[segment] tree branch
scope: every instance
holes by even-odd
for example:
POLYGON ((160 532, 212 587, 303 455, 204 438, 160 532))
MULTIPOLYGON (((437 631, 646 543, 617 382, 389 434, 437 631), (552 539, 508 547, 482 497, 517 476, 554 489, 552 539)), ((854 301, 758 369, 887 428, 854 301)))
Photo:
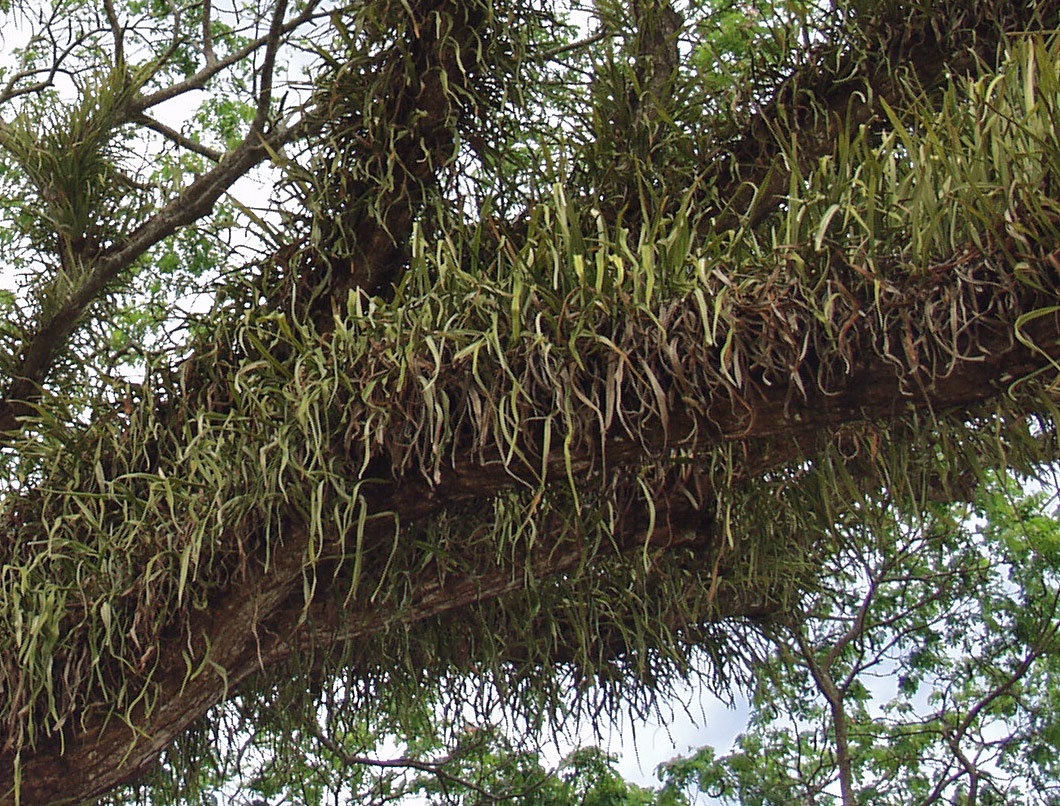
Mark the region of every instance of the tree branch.
POLYGON ((881 27, 860 44, 840 43, 829 49, 812 51, 808 62, 779 86, 772 99, 753 115, 746 129, 717 154, 705 173, 703 186, 715 188, 713 209, 703 204, 703 223, 713 232, 756 227, 784 200, 790 183, 792 161, 805 170, 834 150, 838 139, 883 116, 882 101, 899 110, 912 90, 916 95, 939 86, 947 77, 973 76, 980 65, 996 63, 999 49, 1008 34, 1039 26, 1044 30, 1056 29, 1060 3, 1050 0, 1016 12, 1006 4, 998 13, 954 2, 925 9, 881 27), (950 40, 939 41, 932 20, 945 14, 950 40), (901 64, 905 80, 897 80, 895 66, 901 64))
POLYGON ((113 0, 104 0, 104 6, 106 14, 111 30, 114 41, 114 66, 117 68, 123 67, 125 63, 124 46, 124 36, 125 32, 119 20, 113 4, 113 0))
POLYGON ((817 687, 828 703, 832 716, 836 762, 839 778, 843 806, 855 806, 856 801, 853 786, 853 768, 849 743, 849 728, 845 711, 845 693, 836 685, 831 668, 834 659, 829 653, 820 664, 817 659, 818 648, 809 644, 804 634, 802 623, 793 623, 788 629, 798 646, 802 662, 810 672, 817 687))
MULTIPOLYGON (((177 736, 250 676, 284 661, 311 641, 316 649, 328 650, 397 625, 423 623, 521 589, 528 579, 542 579, 574 568, 592 559, 595 548, 575 535, 568 535, 562 547, 542 544, 525 567, 504 564, 443 581, 430 569, 417 581, 414 601, 387 609, 371 604, 334 621, 334 599, 326 590, 307 607, 302 597, 303 565, 310 533, 291 525, 267 566, 258 563, 243 582, 223 593, 173 638, 174 646, 154 653, 156 665, 149 673, 158 686, 154 709, 145 714, 142 703, 131 716, 135 730, 121 720, 99 720, 21 754, 22 803, 47 804, 82 803, 142 774, 177 736), (206 658, 224 674, 205 673, 189 680, 187 664, 201 665, 206 658), (49 773, 58 762, 69 772, 61 778, 49 773)), ((631 546, 647 543, 668 546, 703 538, 690 532, 683 516, 660 520, 649 535, 644 527, 653 520, 646 506, 626 515, 629 530, 622 542, 631 546)), ((9 753, 0 753, 0 806, 13 805, 14 760, 9 753)), ((367 523, 365 540, 380 539, 390 526, 367 523)), ((438 514, 445 504, 435 501, 431 512, 438 514)), ((689 510, 697 522, 702 514, 689 510)))
POLYGON ((206 66, 209 68, 218 63, 218 59, 215 52, 212 25, 212 5, 211 0, 203 0, 202 12, 203 18, 203 29, 202 33, 203 41, 203 48, 206 66))
POLYGON ((516 793, 506 793, 496 795, 468 779, 456 775, 447 771, 445 767, 452 759, 448 758, 435 762, 430 762, 404 757, 385 760, 347 753, 316 726, 312 726, 309 731, 326 749, 347 767, 368 766, 390 769, 411 769, 427 773, 445 781, 465 788, 492 802, 498 802, 511 799, 516 793))
MULTIPOLYGON (((254 673, 280 663, 310 646, 324 651, 398 625, 420 623, 517 592, 531 580, 541 580, 596 561, 616 550, 692 548, 709 557, 713 538, 708 514, 686 499, 661 492, 654 495, 654 511, 644 506, 628 511, 619 522, 614 550, 606 540, 597 546, 559 528, 544 531, 526 568, 505 564, 477 569, 467 576, 441 577, 431 568, 409 583, 415 597, 394 610, 373 601, 343 612, 324 591, 307 606, 302 593, 308 532, 296 522, 278 528, 284 539, 273 546, 269 566, 256 566, 242 583, 233 584, 155 655, 159 664, 151 676, 159 686, 155 710, 130 713, 135 733, 121 722, 99 723, 90 720, 58 741, 22 751, 23 801, 38 805, 94 796, 141 773, 180 732, 254 673), (207 657, 224 675, 202 674, 188 681, 186 663, 198 668, 207 657), (53 775, 57 764, 77 773, 79 783, 53 775)), ((718 398, 704 410, 683 408, 675 399, 693 394, 673 388, 667 414, 657 410, 637 441, 629 439, 617 423, 603 446, 596 438, 574 439, 579 453, 567 456, 561 448, 546 456, 530 456, 527 476, 499 455, 465 456, 430 481, 412 474, 376 484, 366 492, 369 513, 400 512, 402 525, 428 521, 459 501, 479 500, 533 480, 584 478, 600 473, 599 457, 606 452, 610 467, 639 462, 679 446, 694 451, 728 440, 778 439, 789 448, 762 457, 757 469, 813 455, 823 438, 845 423, 881 419, 906 421, 913 410, 940 412, 956 407, 963 409, 1000 394, 995 380, 1008 373, 1018 378, 1047 366, 1055 359, 1010 338, 993 318, 970 312, 967 324, 956 323, 976 350, 965 350, 948 371, 917 393, 902 389, 901 371, 871 348, 860 351, 864 362, 844 376, 843 385, 813 397, 795 380, 745 390, 739 400, 718 398)), ((1028 337, 1060 352, 1060 319, 1048 314, 1029 324, 1028 337)), ((390 545, 392 522, 367 521, 363 541, 390 545)), ((677 353, 685 362, 671 377, 705 378, 697 357, 677 353)), ((461 389, 474 382, 459 373, 474 371, 471 365, 454 368, 447 382, 461 389)), ((938 293, 921 290, 916 309, 940 307, 938 293)), ((10 755, 0 773, 0 792, 13 784, 10 755)), ((1015 317, 1020 310, 1041 307, 1037 299, 1026 298, 1026 306, 1004 306, 1015 317)), ((939 278, 942 287, 962 281, 951 273, 939 278)), ((345 535, 328 536, 323 545, 341 545, 345 535)), ((578 387, 586 378, 574 375, 565 382, 578 387)), ((598 371, 590 366, 580 370, 587 376, 598 371)), ((708 489, 698 500, 713 500, 708 489)))
POLYGON ((265 53, 260 74, 260 83, 256 107, 256 113, 250 127, 250 133, 263 133, 272 101, 273 74, 277 52, 281 42, 284 28, 283 22, 286 12, 287 4, 286 0, 277 0, 265 46, 265 53))
POLYGON ((61 7, 58 3, 53 9, 52 16, 44 26, 49 33, 53 55, 50 64, 45 68, 29 67, 29 61, 34 44, 44 39, 44 34, 35 34, 24 49, 21 63, 5 84, 0 94, 0 105, 22 96, 39 92, 53 85, 56 75, 63 71, 63 65, 76 48, 99 31, 92 29, 86 30, 71 39, 64 47, 60 48, 51 33, 51 28, 61 7), (17 85, 23 80, 42 73, 45 77, 29 85, 20 87, 17 85))
POLYGON ((580 40, 546 50, 539 56, 540 60, 546 62, 569 53, 587 48, 602 41, 608 37, 617 35, 614 31, 604 26, 596 33, 580 40))
MULTIPOLYGON (((284 37, 314 18, 321 0, 310 0, 299 14, 284 23, 286 3, 282 1, 274 11, 269 32, 220 60, 207 58, 207 64, 189 79, 149 95, 134 97, 117 115, 116 126, 124 120, 140 122, 175 143, 217 163, 211 171, 199 178, 164 208, 100 255, 90 254, 79 256, 84 264, 82 276, 23 345, 18 366, 0 401, 0 436, 16 431, 19 418, 30 413, 56 356, 86 312, 112 282, 152 246, 208 213, 230 185, 285 144, 319 125, 303 122, 292 127, 280 126, 266 137, 263 132, 269 107, 277 51, 284 37), (245 140, 227 155, 198 143, 146 115, 147 108, 191 90, 201 88, 220 71, 238 62, 263 46, 266 50, 263 68, 268 74, 260 74, 256 117, 245 140)), ((29 87, 17 87, 16 82, 30 73, 18 71, 0 94, 0 102, 49 86, 62 62, 88 34, 82 34, 54 59, 46 79, 29 87)), ((104 4, 116 48, 121 49, 124 32, 111 1, 104 4)))
POLYGON ((105 250, 87 266, 83 277, 24 344, 19 367, 0 401, 0 435, 17 431, 19 418, 33 412, 32 401, 39 397, 41 385, 49 373, 54 358, 89 308, 113 280, 157 243, 210 212, 217 201, 236 181, 261 162, 269 158, 284 144, 307 134, 312 125, 304 122, 289 127, 279 126, 267 137, 254 134, 229 153, 210 171, 197 179, 165 207, 120 241, 105 250))
MULTIPOLYGON (((212 78, 227 68, 235 65, 274 40, 276 34, 270 25, 270 32, 255 39, 222 58, 207 62, 202 68, 185 80, 153 92, 133 99, 127 107, 126 118, 130 120, 152 107, 191 91, 203 89, 212 78)), ((310 21, 325 16, 323 12, 316 12, 323 0, 308 0, 302 11, 279 27, 280 36, 285 36, 310 21)))
POLYGON ((219 150, 215 149, 193 140, 176 130, 145 114, 135 117, 134 122, 141 124, 156 132, 177 145, 201 156, 205 157, 213 162, 220 162, 225 154, 219 150))
MULTIPOLYGON (((812 453, 838 426, 878 419, 902 422, 913 412, 965 411, 1004 392, 1007 382, 1055 366, 1060 324, 1053 313, 1038 317, 1024 329, 1041 350, 1032 349, 1011 337, 1021 311, 1050 310, 1056 295, 1014 280, 1008 291, 1016 300, 952 323, 962 340, 946 371, 930 376, 924 367, 898 367, 889 347, 907 336, 900 323, 880 333, 852 314, 843 336, 854 346, 846 373, 825 391, 809 383, 823 357, 802 355, 785 376, 761 377, 761 364, 727 387, 708 382, 728 360, 719 345, 702 346, 706 324, 693 300, 676 303, 667 316, 688 316, 698 340, 687 352, 674 340, 673 355, 660 360, 658 402, 631 431, 621 417, 598 432, 574 435, 577 450, 526 451, 526 467, 508 459, 496 444, 471 457, 458 453, 429 480, 413 472, 391 475, 366 495, 370 513, 400 512, 403 525, 428 519, 457 502, 482 499, 522 484, 594 477, 605 454, 611 465, 662 461, 678 448, 699 452, 726 442, 775 439, 786 446, 767 460, 777 464, 812 453)), ((64 737, 22 750, 23 802, 41 804, 91 798, 141 773, 177 735, 248 677, 291 656, 309 643, 333 647, 396 625, 422 622, 521 590, 529 581, 557 575, 615 552, 616 548, 587 546, 573 534, 549 531, 523 569, 514 564, 495 564, 455 578, 423 577, 412 580, 410 601, 388 608, 369 601, 343 613, 341 623, 329 622, 325 598, 303 601, 303 574, 311 536, 293 511, 288 521, 273 525, 283 539, 268 544, 269 560, 250 558, 248 573, 217 594, 209 609, 191 614, 187 629, 166 635, 155 648, 156 707, 126 713, 132 727, 87 708, 83 720, 71 719, 64 737), (187 665, 206 669, 214 668, 189 679, 187 665)), ((64 319, 51 318, 29 343, 18 380, 26 395, 10 393, 0 412, 0 430, 10 430, 46 372, 57 347, 107 284, 155 243, 206 213, 232 183, 294 134, 281 127, 264 140, 244 142, 158 214, 99 257, 63 309, 64 319)), ((652 506, 670 505, 669 518, 657 519, 655 507, 630 514, 615 542, 623 548, 694 546, 708 556, 712 544, 707 512, 663 499, 652 506)), ((913 322, 930 310, 959 310, 989 293, 950 267, 946 273, 918 272, 918 284, 894 304, 913 322)), ((821 335, 825 328, 796 297, 772 300, 768 311, 750 304, 738 326, 769 333, 775 316, 794 332, 821 335)), ((453 364, 445 381, 457 389, 474 388, 477 379, 469 362, 453 364)), ((977 255, 999 288, 1011 270, 1000 255, 977 255)), ((579 366, 564 383, 589 390, 599 366, 579 366)), ((10 751, 0 772, 0 791, 10 791, 16 776, 10 751)), ((327 535, 328 548, 337 552, 348 535, 327 535)), ((524 423, 520 438, 534 446, 533 425, 524 423)), ((365 539, 382 539, 382 530, 368 523, 365 539)), ((438 357, 422 356, 416 366, 435 366, 438 357)), ((353 461, 347 469, 355 478, 364 471, 353 461)), ((349 433, 357 433, 363 423, 350 422, 349 433)))

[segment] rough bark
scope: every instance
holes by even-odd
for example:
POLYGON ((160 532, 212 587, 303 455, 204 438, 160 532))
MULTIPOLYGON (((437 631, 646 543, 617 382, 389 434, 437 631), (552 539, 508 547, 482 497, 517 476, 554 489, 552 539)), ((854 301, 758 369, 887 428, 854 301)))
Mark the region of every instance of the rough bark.
MULTIPOLYGON (((248 678, 310 645, 318 650, 372 633, 394 623, 414 623, 442 615, 457 616, 464 607, 518 590, 525 582, 524 568, 500 565, 442 583, 426 578, 418 588, 414 606, 396 614, 376 609, 343 613, 337 621, 334 602, 324 594, 309 604, 309 618, 302 619, 301 577, 306 532, 291 524, 268 569, 260 565, 247 579, 227 591, 181 635, 173 636, 159 650, 159 703, 148 715, 134 714, 135 733, 118 719, 103 723, 88 716, 85 729, 71 726, 62 739, 45 743, 21 757, 22 804, 81 803, 141 774, 183 730, 248 678), (204 671, 186 682, 187 664, 204 671)), ((782 437, 777 452, 749 464, 753 472, 809 454, 840 425, 868 420, 901 421, 915 411, 966 410, 1002 394, 1010 381, 1049 366, 1049 354, 1025 346, 991 321, 979 325, 985 332, 968 332, 980 348, 963 356, 948 374, 916 389, 905 383, 893 363, 870 354, 849 372, 843 386, 826 395, 778 385, 760 386, 739 405, 721 400, 702 413, 673 408, 666 425, 659 420, 647 439, 635 443, 616 434, 609 437, 608 456, 616 464, 640 461, 666 446, 702 449, 726 440, 751 441, 782 437)), ((497 463, 474 461, 453 464, 434 485, 414 478, 396 479, 370 495, 374 511, 399 510, 404 523, 430 518, 455 502, 486 497, 520 482, 511 474, 499 471, 497 463)), ((682 546, 708 552, 712 533, 709 509, 669 500, 662 494, 662 512, 652 533, 646 533, 647 515, 643 510, 627 513, 616 542, 623 548, 682 546)), ((557 534, 555 543, 541 546, 531 561, 535 578, 560 573, 589 558, 576 536, 557 534)), ((1036 319, 1025 332, 1030 339, 1059 353, 1060 319, 1054 314, 1036 319)), ((13 803, 14 760, 9 753, 2 761, 0 789, 9 793, 0 803, 13 803)), ((574 472, 589 472, 599 456, 598 444, 585 455, 574 457, 574 472)), ((565 477, 566 460, 559 451, 546 463, 557 479, 565 477)), ((937 295, 928 292, 920 302, 929 306, 937 295)), ((733 604, 754 612, 755 602, 733 604)), ((954 280, 939 280, 942 290, 954 280)))
MULTIPOLYGON (((159 648, 158 705, 149 713, 132 713, 133 726, 85 715, 84 727, 71 725, 63 737, 23 751, 19 762, 22 804, 80 803, 139 776, 183 730, 234 691, 238 684, 308 646, 327 648, 369 634, 399 620, 409 624, 447 614, 454 617, 472 604, 517 591, 525 578, 521 568, 508 566, 484 568, 472 576, 420 584, 414 606, 397 613, 370 610, 343 613, 340 624, 334 617, 334 603, 323 596, 310 603, 306 620, 300 588, 307 532, 292 522, 267 568, 259 562, 248 576, 217 598, 210 610, 159 648), (186 681, 186 663, 204 671, 186 681)), ((1010 382, 1050 366, 1060 334, 1060 323, 1054 315, 1037 318, 1026 329, 1027 337, 1047 351, 1033 349, 1012 338, 1013 321, 1006 330, 990 322, 964 334, 978 349, 963 356, 944 377, 922 377, 920 389, 886 360, 868 348, 845 376, 842 386, 824 394, 790 384, 757 385, 736 406, 731 398, 717 399, 704 410, 692 410, 675 400, 665 422, 658 421, 635 442, 615 429, 568 462, 561 452, 532 459, 553 478, 594 471, 605 449, 610 462, 635 464, 677 447, 700 451, 725 441, 775 440, 776 452, 759 460, 758 470, 813 453, 819 442, 844 424, 875 420, 901 421, 914 411, 965 411, 1005 393, 1010 382)), ((502 468, 500 456, 457 462, 430 483, 418 477, 392 478, 369 495, 373 511, 398 511, 406 524, 429 518, 457 502, 484 499, 521 482, 502 468)), ((730 203, 718 222, 758 219, 779 198, 789 179, 777 172, 779 152, 772 145, 770 115, 781 115, 783 89, 771 108, 761 112, 733 154, 731 182, 720 196, 730 203), (751 186, 766 184, 755 209, 749 212, 751 186)), ((0 432, 10 431, 46 377, 52 360, 80 315, 103 288, 135 255, 114 249, 103 257, 95 282, 51 331, 45 325, 26 352, 29 369, 16 378, 0 408, 0 432)), ((665 515, 648 534, 646 512, 629 512, 616 544, 628 550, 645 545, 710 549, 713 534, 709 510, 664 500, 665 515)), ((806 144, 801 154, 809 160, 829 149, 838 130, 870 120, 878 106, 850 104, 865 83, 840 83, 822 99, 829 113, 793 126, 806 144)), ((400 245, 379 226, 366 233, 364 256, 373 257, 373 265, 349 267, 355 285, 377 285, 390 279, 401 260, 400 245)), ((207 211, 227 185, 209 180, 185 206, 152 224, 157 230, 139 235, 148 246, 207 211)), ((559 573, 587 560, 585 549, 569 534, 546 546, 530 561, 536 578, 559 573)), ((929 84, 947 68, 938 48, 922 47, 912 62, 922 83, 929 84)), ((15 760, 9 753, 0 757, 0 804, 14 803, 15 760)), ((868 80, 877 98, 897 91, 882 69, 868 80)), ((440 132, 430 132, 432 149, 443 150, 449 142, 440 132)), ((404 214, 389 229, 405 235, 412 219, 404 214)), ((756 602, 737 602, 733 612, 753 612, 756 602)), ((926 292, 917 303, 928 306, 935 297, 926 292)), ((1042 299, 1027 300, 1026 310, 1042 306, 1042 299)), ((984 35, 983 52, 998 45, 984 35)), ((258 146, 252 159, 265 158, 258 146)), ((939 278, 939 288, 955 280, 939 278)), ((904 334, 891 334, 899 344, 904 334)))

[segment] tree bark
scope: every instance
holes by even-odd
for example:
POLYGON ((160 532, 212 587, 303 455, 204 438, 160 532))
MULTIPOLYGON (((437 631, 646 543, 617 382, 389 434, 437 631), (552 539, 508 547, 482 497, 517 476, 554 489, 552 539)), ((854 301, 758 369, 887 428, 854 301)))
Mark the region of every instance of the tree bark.
MULTIPOLYGON (((368 494, 372 512, 400 512, 404 525, 426 520, 456 503, 480 500, 528 481, 535 483, 599 474, 602 455, 614 466, 655 461, 678 449, 699 453, 726 442, 770 443, 772 453, 748 464, 748 474, 812 455, 844 425, 863 422, 900 423, 916 412, 968 412, 1005 394, 1014 381, 1051 368, 1060 354, 1060 323, 1055 313, 1034 318, 1023 330, 1034 349, 1012 337, 1017 321, 977 316, 959 324, 965 348, 946 373, 930 373, 911 357, 899 368, 880 338, 895 346, 916 341, 901 329, 867 335, 865 323, 852 316, 847 338, 858 346, 848 371, 825 393, 812 384, 814 355, 785 379, 748 377, 742 387, 719 391, 703 380, 725 362, 719 347, 697 355, 677 355, 657 373, 668 385, 664 408, 644 421, 635 439, 616 424, 604 433, 579 435, 580 450, 569 458, 559 449, 546 456, 530 453, 527 468, 512 467, 498 449, 444 466, 436 479, 398 472, 368 494), (679 377, 699 396, 685 396, 673 390, 679 377)), ((209 610, 157 646, 157 706, 130 714, 131 725, 85 713, 82 725, 70 724, 63 736, 23 750, 18 760, 10 750, 0 756, 0 804, 13 803, 16 776, 20 778, 22 804, 82 803, 142 774, 181 732, 254 674, 268 670, 306 647, 333 648, 397 623, 412 624, 445 615, 455 617, 471 605, 517 592, 525 582, 527 569, 503 564, 443 582, 421 579, 413 605, 396 612, 361 608, 334 618, 334 602, 322 594, 307 605, 302 601, 301 584, 308 534, 303 524, 288 523, 268 565, 256 561, 247 577, 216 597, 209 610), (187 664, 201 672, 187 680, 187 664)), ((773 172, 780 152, 770 151, 769 114, 782 114, 780 99, 757 120, 724 167, 733 174, 721 197, 729 201, 714 226, 758 217, 779 198, 788 182, 773 172), (762 207, 749 210, 748 186, 768 180, 762 207)), ((715 545, 711 509, 662 497, 652 530, 646 511, 629 512, 616 537, 616 550, 632 551, 644 546, 693 548, 706 557, 715 545)), ((25 411, 74 321, 114 275, 106 269, 53 338, 42 328, 34 371, 15 379, 16 389, 0 407, 0 432, 13 430, 18 413, 25 411)), ((560 574, 582 563, 598 560, 571 535, 557 535, 528 561, 534 578, 560 574)), ((961 275, 942 266, 904 300, 913 321, 963 292, 961 275)), ((354 285, 386 283, 400 262, 395 241, 377 242, 386 228, 368 231, 366 258, 380 252, 379 264, 349 267, 354 285)), ((208 210, 224 187, 214 184, 199 190, 179 217, 157 221, 155 234, 140 232, 148 246, 208 210)), ((830 148, 841 121, 828 113, 817 123, 798 126, 808 160, 830 148)), ((847 127, 869 119, 875 107, 852 105, 849 83, 823 100, 829 111, 854 110, 847 127)), ((1016 313, 1052 307, 1056 295, 1012 283, 1016 313)), ((944 72, 946 61, 932 51, 914 64, 923 82, 944 72)), ((778 326, 772 311, 758 312, 744 322, 751 332, 769 332, 778 326)), ((1056 244, 1041 244, 1040 265, 1056 267, 1056 244)), ((697 316, 695 305, 686 300, 667 314, 697 316)), ((733 612, 754 613, 760 602, 734 602, 733 612)), ((120 249, 101 258, 113 269, 125 259, 120 249)), ((450 383, 473 385, 469 366, 450 383)), ((998 262, 997 275, 1010 273, 1001 256, 977 256, 998 262)), ((403 215, 396 223, 399 236, 406 233, 412 217, 403 215)), ((873 91, 886 96, 888 87, 880 73, 873 91)), ((444 148, 446 138, 432 130, 432 147, 444 148)), ((587 377, 573 377, 570 384, 592 386, 587 377)), ((802 319, 797 324, 806 331, 820 324, 802 319)), ((953 265, 971 259, 954 255, 953 265)), ((262 152, 245 156, 260 161, 262 152)), ((1060 283, 1052 270, 1053 289, 1060 283)))
MULTIPOLYGON (((232 587, 183 631, 158 645, 158 705, 149 713, 131 714, 135 730, 118 720, 103 722, 86 714, 84 728, 71 725, 62 738, 23 750, 19 765, 22 804, 81 803, 143 773, 169 743, 212 706, 234 693, 238 683, 311 645, 317 649, 340 645, 397 623, 416 623, 519 590, 526 580, 525 568, 500 565, 462 578, 420 581, 414 605, 396 613, 372 609, 342 613, 336 622, 333 602, 323 595, 309 604, 309 618, 303 618, 301 573, 304 563, 306 529, 290 524, 268 567, 259 564, 246 580, 232 587), (202 671, 185 681, 187 664, 202 671)), ((902 422, 914 411, 968 411, 1006 391, 1009 382, 1045 368, 1060 354, 1060 321, 1055 313, 1035 319, 1024 333, 1045 350, 1033 349, 1012 337, 1013 320, 1006 329, 998 321, 976 316, 965 327, 973 349, 965 352, 946 375, 927 379, 919 390, 893 363, 868 350, 830 394, 806 392, 803 383, 760 385, 745 389, 739 400, 718 397, 705 411, 690 410, 674 398, 667 416, 657 418, 642 440, 631 440, 616 427, 606 436, 608 461, 615 465, 641 462, 668 449, 703 450, 724 441, 773 440, 782 447, 748 465, 751 473, 812 453, 844 424, 867 421, 902 422)), ((498 472, 500 457, 454 462, 434 483, 412 476, 398 478, 369 494, 373 511, 399 511, 405 524, 430 518, 456 502, 481 499, 521 483, 512 472, 498 472)), ((653 531, 646 511, 627 513, 615 542, 619 549, 630 550, 646 545, 692 547, 707 557, 713 544, 710 508, 669 499, 662 489, 653 531)), ((588 556, 576 536, 557 534, 554 542, 540 546, 531 561, 534 579, 556 574, 601 556, 588 556)), ((561 450, 533 461, 555 479, 597 472, 602 443, 592 443, 568 462, 561 450)), ((9 750, 0 760, 0 804, 14 803, 15 759, 9 750)), ((917 306, 932 307, 961 280, 939 273, 937 287, 920 295, 917 306)), ((679 371, 686 377, 701 377, 701 370, 686 361, 679 371)), ((1027 310, 1044 306, 1027 291, 1027 310)), ((888 335, 899 344, 903 333, 888 335)))

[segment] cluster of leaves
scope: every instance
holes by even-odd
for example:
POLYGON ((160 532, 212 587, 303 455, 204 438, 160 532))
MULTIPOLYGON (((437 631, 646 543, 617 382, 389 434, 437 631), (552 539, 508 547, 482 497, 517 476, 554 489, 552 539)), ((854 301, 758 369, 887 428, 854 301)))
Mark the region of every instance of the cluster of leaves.
POLYGON ((1060 529, 1053 496, 1021 493, 1017 480, 1004 477, 982 488, 969 505, 935 509, 916 524, 899 522, 890 511, 880 510, 871 527, 842 532, 842 550, 829 557, 820 588, 806 598, 785 623, 765 630, 773 649, 757 667, 750 726, 726 755, 708 747, 664 766, 669 785, 706 792, 726 803, 761 806, 795 803, 1056 803, 1060 773, 1056 763, 1060 728, 1057 717, 1060 610, 1060 529))
MULTIPOLYGON (((19 459, 0 529, 0 718, 14 747, 29 749, 100 714, 132 724, 158 707, 167 673, 189 684, 207 672, 237 683, 268 660, 284 674, 246 684, 229 723, 223 706, 175 751, 168 772, 196 779, 184 754, 212 755, 223 772, 242 726, 253 723, 281 783, 302 770, 296 736, 321 707, 348 734, 372 704, 402 717, 422 711, 426 689, 454 699, 475 678, 483 714, 498 690, 532 723, 578 709, 641 706, 706 655, 719 685, 755 658, 744 636, 760 628, 723 618, 773 614, 772 635, 799 636, 819 603, 798 598, 828 563, 869 555, 870 537, 922 516, 935 489, 952 492, 997 464, 1031 472, 1056 453, 1053 391, 1039 379, 1021 379, 993 409, 906 416, 901 423, 864 421, 832 434, 827 417, 796 432, 750 438, 756 402, 818 401, 822 410, 867 359, 892 368, 887 394, 902 395, 945 382, 958 364, 1033 343, 1034 322, 1055 311, 1060 230, 1051 188, 1060 165, 1060 44, 1046 35, 1015 39, 1003 65, 925 96, 915 76, 890 72, 890 100, 835 135, 827 151, 794 135, 836 111, 794 79, 776 90, 774 126, 731 142, 768 84, 826 24, 809 6, 783 3, 773 29, 726 8, 717 45, 680 66, 682 16, 665 4, 600 4, 600 51, 576 49, 555 17, 523 3, 360 3, 331 18, 336 45, 317 91, 311 150, 302 164, 284 162, 305 212, 298 241, 229 283, 195 333, 191 358, 144 361, 145 379, 87 399, 53 385, 13 444, 19 459), (265 644, 223 662, 192 649, 205 613, 227 589, 284 554, 295 569, 290 621, 313 626, 326 651, 284 645, 291 623, 262 630, 265 644), (597 80, 568 94, 576 131, 555 151, 540 123, 567 107, 535 85, 581 68, 597 80), (734 108, 697 102, 717 87, 707 65, 750 69, 746 49, 764 42, 765 78, 747 81, 734 108), (453 625, 442 596, 464 590, 467 624, 453 625), (187 636, 183 657, 158 658, 165 636, 187 636), (497 478, 461 487, 467 459, 497 478), (739 149, 762 134, 771 144, 744 165, 739 149), (573 58, 564 70, 535 61, 540 50, 573 58)), ((49 221, 58 262, 39 274, 34 313, 46 319, 90 284, 105 286, 81 240, 93 235, 103 249, 129 235, 112 141, 130 104, 119 81, 108 104, 98 94, 69 110, 92 181, 6 144, 38 186, 34 222, 49 221), (58 195, 47 176, 74 183, 58 195)), ((164 244, 159 265, 194 279, 224 253, 193 235, 164 244)), ((107 335, 112 356, 161 328, 166 312, 125 313, 107 335)), ((270 113, 268 93, 258 107, 207 106, 219 143, 270 113)), ((820 49, 838 64, 869 58, 870 26, 820 49)), ((854 751, 834 730, 841 787, 852 792, 854 751)), ((176 135, 196 157, 209 160, 213 146, 176 135)), ((159 175, 183 183, 184 155, 159 175)), ((832 675, 849 673, 841 653, 826 658, 832 675)), ((134 84, 147 93, 160 76, 148 70, 134 84)))
POLYGON ((437 700, 412 721, 367 723, 329 736, 317 724, 308 739, 293 742, 304 751, 294 768, 280 770, 265 746, 241 754, 242 773, 217 777, 201 794, 207 804, 235 777, 242 797, 303 804, 421 802, 441 805, 514 802, 546 806, 575 803, 609 806, 679 806, 706 801, 744 806, 777 806, 800 803, 942 804, 951 802, 1053 804, 1058 799, 1060 727, 1056 702, 1060 694, 1060 519, 1055 496, 1024 492, 1014 477, 994 477, 964 504, 935 507, 915 523, 900 520, 882 501, 871 518, 833 533, 839 549, 821 554, 825 567, 817 588, 793 608, 785 624, 763 624, 748 727, 727 753, 709 746, 659 766, 660 787, 648 790, 621 779, 612 758, 593 746, 576 750, 552 771, 531 727, 514 728, 517 742, 496 725, 446 721, 437 700), (396 743, 406 749, 400 758, 380 758, 378 752, 396 743), (844 765, 848 768, 850 790, 843 791, 844 765))

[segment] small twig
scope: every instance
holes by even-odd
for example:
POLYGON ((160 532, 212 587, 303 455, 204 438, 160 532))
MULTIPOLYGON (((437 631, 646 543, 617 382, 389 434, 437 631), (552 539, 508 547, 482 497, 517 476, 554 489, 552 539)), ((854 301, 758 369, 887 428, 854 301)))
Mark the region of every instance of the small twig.
POLYGON ((167 56, 175 51, 179 46, 181 40, 182 18, 182 9, 172 0, 168 0, 168 4, 170 8, 170 12, 173 18, 173 32, 170 46, 167 56))
POLYGON ((363 765, 384 768, 395 768, 412 769, 431 774, 450 783, 461 785, 493 802, 511 799, 511 795, 495 795, 474 782, 448 772, 444 769, 444 765, 453 759, 448 757, 439 762, 429 762, 403 757, 395 759, 379 759, 346 753, 328 736, 323 733, 317 726, 313 725, 309 729, 313 736, 330 752, 349 766, 363 765))
POLYGON ((145 114, 141 113, 134 120, 168 139, 178 145, 188 150, 205 157, 216 163, 220 161, 225 154, 221 151, 195 141, 178 131, 145 114))
POLYGON ((541 56, 542 60, 546 61, 576 50, 591 46, 614 34, 614 32, 604 27, 595 34, 577 41, 550 49, 544 52, 541 56))

